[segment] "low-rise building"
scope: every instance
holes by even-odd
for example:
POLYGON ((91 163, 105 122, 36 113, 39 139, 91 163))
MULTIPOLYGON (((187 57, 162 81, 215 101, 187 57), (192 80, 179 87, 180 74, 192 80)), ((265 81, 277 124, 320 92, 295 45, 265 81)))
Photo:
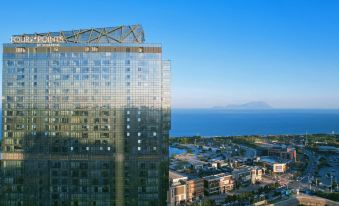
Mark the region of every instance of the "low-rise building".
POLYGON ((211 162, 210 165, 211 168, 218 168, 218 163, 216 162, 211 162))
POLYGON ((273 172, 276 173, 285 173, 287 168, 286 165, 286 163, 274 163, 273 166, 273 172))
POLYGON ((268 156, 275 156, 281 158, 279 159, 288 160, 296 161, 296 149, 292 147, 286 147, 280 146, 282 147, 273 147, 269 149, 268 150, 268 156))
POLYGON ((328 152, 339 153, 339 148, 338 148, 334 146, 320 145, 322 146, 319 146, 317 147, 320 152, 328 152))
POLYGON ((187 188, 187 201, 189 202, 193 202, 198 199, 202 199, 204 196, 204 180, 200 178, 196 178, 188 180, 187 180, 186 184, 187 188))
POLYGON ((228 167, 229 166, 228 162, 227 162, 224 160, 219 160, 215 161, 217 164, 218 169, 219 168, 228 167))
POLYGON ((238 156, 234 156, 234 157, 229 158, 229 163, 230 167, 235 168, 241 167, 241 166, 246 164, 249 160, 249 158, 245 157, 238 156))
POLYGON ((251 174, 251 183, 254 184, 258 182, 261 182, 262 181, 263 169, 260 167, 252 167, 251 174))
POLYGON ((184 176, 178 173, 173 171, 169 171, 169 175, 170 185, 168 199, 169 205, 172 206, 184 205, 186 203, 187 199, 187 187, 186 185, 187 177, 184 176))
POLYGON ((237 183, 237 185, 251 184, 251 172, 252 168, 248 166, 242 166, 238 168, 237 168, 232 171, 232 175, 235 180, 237 183))
POLYGON ((268 157, 262 157, 257 161, 263 163, 263 165, 271 170, 275 173, 282 173, 286 172, 287 168, 287 163, 289 162, 284 162, 276 158, 268 157))
POLYGON ((263 171, 261 167, 254 166, 241 166, 241 167, 234 169, 233 168, 232 175, 237 184, 241 185, 252 184, 256 184, 254 183, 259 182, 263 179, 262 178, 263 171))
POLYGON ((211 195, 216 194, 225 193, 228 191, 229 191, 233 190, 234 186, 234 181, 232 175, 223 173, 219 173, 221 174, 212 175, 204 177, 204 190, 206 195, 211 195))
POLYGON ((263 155, 271 156, 272 157, 276 157, 283 160, 290 161, 296 161, 296 149, 293 147, 289 145, 281 144, 274 144, 262 143, 264 144, 259 144, 259 147, 262 151, 263 155))

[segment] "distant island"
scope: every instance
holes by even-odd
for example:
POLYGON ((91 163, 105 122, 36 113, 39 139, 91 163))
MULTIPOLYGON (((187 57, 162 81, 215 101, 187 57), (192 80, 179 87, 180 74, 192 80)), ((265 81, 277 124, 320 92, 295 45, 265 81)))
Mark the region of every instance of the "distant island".
POLYGON ((254 102, 249 102, 242 104, 232 104, 225 106, 212 107, 215 109, 220 109, 237 110, 259 110, 268 109, 272 109, 274 108, 267 103, 262 101, 252 101, 254 102))

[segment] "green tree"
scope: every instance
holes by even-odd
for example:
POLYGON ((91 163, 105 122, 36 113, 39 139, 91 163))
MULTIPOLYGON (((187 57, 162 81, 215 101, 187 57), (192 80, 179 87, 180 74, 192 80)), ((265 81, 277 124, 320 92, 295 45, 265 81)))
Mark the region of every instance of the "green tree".
POLYGON ((205 199, 206 200, 202 200, 202 202, 198 203, 193 203, 192 206, 215 206, 215 202, 213 200, 205 199))
POLYGON ((212 200, 205 200, 202 205, 203 206, 214 206, 215 204, 216 203, 212 200))

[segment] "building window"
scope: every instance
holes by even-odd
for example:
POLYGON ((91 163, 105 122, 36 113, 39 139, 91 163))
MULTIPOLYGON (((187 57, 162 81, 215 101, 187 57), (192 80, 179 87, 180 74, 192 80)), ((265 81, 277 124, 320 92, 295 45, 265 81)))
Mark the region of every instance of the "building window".
POLYGON ((16 47, 15 50, 16 53, 22 53, 26 52, 26 48, 22 47, 16 47))
POLYGON ((91 47, 92 52, 98 52, 99 48, 100 47, 91 47))

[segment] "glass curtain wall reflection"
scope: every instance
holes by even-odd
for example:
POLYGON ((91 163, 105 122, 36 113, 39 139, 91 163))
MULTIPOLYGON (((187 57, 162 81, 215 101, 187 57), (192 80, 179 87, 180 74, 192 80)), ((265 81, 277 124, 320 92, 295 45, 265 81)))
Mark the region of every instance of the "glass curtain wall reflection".
POLYGON ((3 141, 2 148, 0 205, 70 205, 74 206, 87 205, 95 206, 114 205, 155 205, 165 205, 168 186, 168 138, 170 126, 170 62, 162 60, 162 49, 160 44, 145 44, 143 31, 140 25, 107 28, 13 36, 11 43, 4 44, 3 65, 3 141))

